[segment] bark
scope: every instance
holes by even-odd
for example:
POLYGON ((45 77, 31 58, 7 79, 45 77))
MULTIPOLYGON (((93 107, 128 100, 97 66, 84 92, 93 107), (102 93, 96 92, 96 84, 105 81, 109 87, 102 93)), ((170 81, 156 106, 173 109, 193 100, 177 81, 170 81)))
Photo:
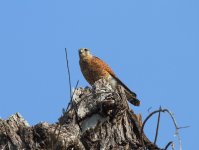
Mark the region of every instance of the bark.
POLYGON ((155 145, 143 134, 141 134, 142 121, 141 120, 141 115, 136 115, 129 107, 125 93, 122 87, 120 87, 116 90, 112 89, 110 85, 104 80, 98 80, 92 88, 79 88, 75 90, 69 109, 63 113, 58 122, 53 124, 50 124, 46 122, 40 123, 34 126, 30 126, 19 113, 14 114, 6 120, 0 120, 0 149, 11 150, 27 149, 40 150, 54 149, 57 150, 67 149, 80 150, 126 150, 142 150, 146 149, 153 150, 157 150, 161 149, 155 145))

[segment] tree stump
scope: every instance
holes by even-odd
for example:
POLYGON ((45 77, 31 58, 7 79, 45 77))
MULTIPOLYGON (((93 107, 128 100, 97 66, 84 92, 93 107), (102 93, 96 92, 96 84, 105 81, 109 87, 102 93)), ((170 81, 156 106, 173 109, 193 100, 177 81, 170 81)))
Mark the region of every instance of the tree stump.
POLYGON ((56 124, 49 124, 46 122, 40 123, 34 126, 30 126, 22 117, 19 113, 17 113, 6 120, 0 120, 0 149, 7 150, 33 149, 34 150, 50 150, 48 149, 57 150, 67 149, 76 150, 147 150, 161 150, 156 146, 143 134, 141 134, 142 121, 141 120, 141 115, 136 115, 129 107, 127 99, 123 88, 119 86, 117 90, 111 88, 110 84, 102 79, 95 83, 92 88, 77 88, 74 92, 69 109, 65 111, 56 124))

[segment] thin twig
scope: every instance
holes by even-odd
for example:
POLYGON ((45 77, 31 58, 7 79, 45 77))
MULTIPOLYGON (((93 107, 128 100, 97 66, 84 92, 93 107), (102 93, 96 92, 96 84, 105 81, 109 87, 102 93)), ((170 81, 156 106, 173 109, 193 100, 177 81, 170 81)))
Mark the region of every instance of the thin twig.
MULTIPOLYGON (((71 80, 70 71, 68 57, 67 49, 65 47, 65 52, 67 65, 68 77, 70 92, 70 101, 68 105, 66 110, 68 110, 69 107, 72 102, 73 97, 78 85, 79 81, 80 80, 77 81, 74 92, 73 93, 72 95, 72 91, 71 80)), ((56 137, 55 144, 56 144, 60 135, 62 125, 58 124, 57 124, 55 128, 54 133, 53 133, 56 137), (58 127, 58 132, 57 137, 56 134, 57 129, 58 127)), ((55 143, 52 143, 52 146, 55 146, 53 144, 55 143)))
POLYGON ((150 111, 152 108, 153 107, 149 107, 147 110, 149 114, 150 112, 150 111))
POLYGON ((171 141, 165 146, 164 150, 167 150, 169 146, 173 144, 173 141, 171 141))
MULTIPOLYGON (((177 135, 178 138, 178 141, 179 141, 180 150, 182 150, 182 142, 181 142, 181 139, 179 135, 179 129, 181 129, 178 127, 177 123, 172 113, 169 110, 166 109, 165 111, 171 116, 172 119, 176 129, 176 131, 175 131, 175 135, 177 135)), ((182 127, 181 128, 182 128, 182 127)))
MULTIPOLYGON (((161 113, 159 110, 158 116, 158 119, 157 124, 155 137, 154 142, 154 144, 156 144, 158 135, 159 128, 160 122, 160 117, 161 113)), ((161 110, 162 109, 160 105, 160 108, 158 109, 161 110)))
POLYGON ((68 77, 69 84, 70 90, 70 98, 73 96, 71 95, 72 93, 71 78, 70 75, 70 70, 69 65, 68 56, 67 49, 65 47, 65 52, 67 65, 68 77))
POLYGON ((182 127, 178 127, 178 129, 189 128, 191 126, 184 126, 182 127))
POLYGON ((76 91, 77 87, 79 83, 79 79, 77 82, 74 90, 71 98, 69 103, 68 104, 66 111, 68 111, 69 107, 72 103, 73 98, 74 94, 76 91))
MULTIPOLYGON (((156 113, 160 112, 162 110, 158 110, 151 112, 146 118, 143 122, 141 129, 141 135, 143 135, 143 130, 146 123, 151 116, 152 116, 156 113)), ((142 143, 144 143, 143 138, 142 139, 142 143)))

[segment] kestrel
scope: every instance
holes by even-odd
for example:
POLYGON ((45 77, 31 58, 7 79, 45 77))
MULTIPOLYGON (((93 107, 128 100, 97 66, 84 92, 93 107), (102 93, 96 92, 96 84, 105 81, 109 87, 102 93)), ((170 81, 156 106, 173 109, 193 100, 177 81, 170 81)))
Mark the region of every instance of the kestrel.
POLYGON ((79 60, 80 67, 84 77, 88 81, 90 85, 93 85, 95 82, 96 81, 103 78, 107 80, 111 85, 113 88, 117 88, 118 85, 120 85, 125 89, 125 93, 127 97, 127 98, 133 105, 138 106, 140 105, 140 101, 136 98, 136 94, 133 92, 119 79, 108 65, 100 59, 99 58, 92 55, 89 49, 85 48, 81 48, 80 50, 79 48, 79 52, 80 62, 79 60))

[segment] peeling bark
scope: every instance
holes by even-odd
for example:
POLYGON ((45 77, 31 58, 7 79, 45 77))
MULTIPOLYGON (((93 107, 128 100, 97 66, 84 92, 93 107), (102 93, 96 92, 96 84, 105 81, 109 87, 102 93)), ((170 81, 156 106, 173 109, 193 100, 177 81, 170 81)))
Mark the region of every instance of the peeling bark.
POLYGON ((118 90, 114 90, 105 80, 98 80, 92 88, 80 88, 76 89, 69 109, 60 117, 58 122, 54 124, 49 124, 46 122, 40 123, 34 126, 30 126, 22 117, 19 113, 17 113, 6 120, 0 120, 0 149, 10 150, 27 149, 39 150, 40 149, 47 150, 51 149, 60 150, 64 149, 87 150, 133 150, 142 150, 146 149, 153 150, 161 150, 155 145, 149 141, 145 135, 141 135, 141 125, 142 127, 141 115, 136 115, 129 107, 125 93, 122 87, 118 87, 118 90))

